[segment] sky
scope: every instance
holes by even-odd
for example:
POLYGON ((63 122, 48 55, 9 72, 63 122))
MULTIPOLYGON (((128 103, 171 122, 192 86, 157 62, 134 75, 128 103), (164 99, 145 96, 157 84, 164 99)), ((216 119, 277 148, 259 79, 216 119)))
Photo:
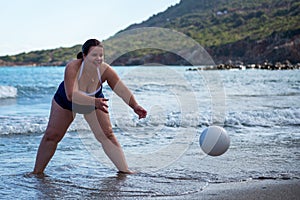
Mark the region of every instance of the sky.
POLYGON ((57 48, 62 47, 70 47, 75 45, 84 43, 88 38, 95 38, 101 41, 110 37, 134 23, 140 23, 157 13, 165 11, 167 8, 180 2, 180 0, 2 0, 0 10, 0 22, 1 26, 0 33, 0 56, 9 55, 14 55, 19 53, 28 52, 35 50, 40 50, 57 48))

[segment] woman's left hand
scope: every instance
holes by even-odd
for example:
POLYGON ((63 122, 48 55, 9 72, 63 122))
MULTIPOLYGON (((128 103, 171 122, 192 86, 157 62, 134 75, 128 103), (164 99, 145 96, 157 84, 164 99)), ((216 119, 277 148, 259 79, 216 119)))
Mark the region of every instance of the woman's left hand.
POLYGON ((147 111, 142 107, 138 105, 134 107, 134 111, 139 117, 139 119, 145 118, 147 114, 147 111))

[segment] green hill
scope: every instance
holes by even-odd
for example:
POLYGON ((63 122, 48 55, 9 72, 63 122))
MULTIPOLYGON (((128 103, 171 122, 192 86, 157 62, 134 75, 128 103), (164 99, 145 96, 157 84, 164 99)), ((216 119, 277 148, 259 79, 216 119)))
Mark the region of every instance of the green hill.
POLYGON ((8 56, 10 55, 0 57, 0 65, 29 65, 50 66, 55 66, 64 65, 69 61, 73 59, 81 49, 81 45, 76 45, 70 48, 63 48, 63 47, 55 49, 47 50, 34 51, 27 53, 23 53, 11 56, 8 56))
MULTIPOLYGON (((245 63, 261 63, 267 60, 271 62, 281 62, 288 60, 294 63, 300 62, 300 2, 297 0, 262 0, 258 1, 254 0, 181 0, 181 2, 173 6, 169 7, 166 11, 154 15, 147 20, 141 23, 132 25, 111 38, 104 42, 108 43, 123 32, 137 28, 146 27, 159 27, 173 29, 183 33, 195 40, 207 50, 216 63, 226 63, 230 61, 241 61, 245 63)), ((62 65, 75 57, 80 48, 80 44, 70 48, 61 48, 50 50, 37 51, 10 56, 0 57, 0 65, 10 64, 19 65, 29 64, 44 65, 62 65)), ((112 64, 119 65, 144 64, 147 55, 147 62, 162 60, 161 64, 184 64, 177 55, 162 51, 158 49, 146 49, 138 51, 130 52, 116 60, 112 64)), ((126 48, 126 44, 118 44, 120 48, 126 48)), ((136 40, 131 43, 139 42, 136 40)))
POLYGON ((153 26, 174 29, 181 32, 193 38, 207 50, 217 63, 227 62, 231 60, 235 61, 239 60, 248 63, 264 62, 266 60, 273 62, 289 60, 293 63, 300 62, 300 2, 296 0, 262 0, 258 1, 250 0, 183 0, 178 4, 171 7, 164 12, 153 16, 146 21, 139 24, 133 24, 125 30, 143 27, 148 27, 153 26))

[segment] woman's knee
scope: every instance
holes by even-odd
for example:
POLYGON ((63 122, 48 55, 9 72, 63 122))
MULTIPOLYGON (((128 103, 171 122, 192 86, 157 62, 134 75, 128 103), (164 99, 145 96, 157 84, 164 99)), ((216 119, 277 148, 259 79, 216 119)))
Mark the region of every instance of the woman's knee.
MULTIPOLYGON (((119 146, 119 142, 118 144, 117 139, 115 136, 113 132, 113 129, 111 127, 107 127, 107 128, 102 129, 104 137, 105 137, 104 140, 108 140, 117 146, 119 146)), ((102 140, 101 142, 103 142, 102 140)))
POLYGON ((105 140, 109 140, 115 144, 118 145, 117 139, 116 138, 113 132, 113 129, 110 122, 108 115, 103 115, 99 110, 99 112, 88 114, 84 116, 86 120, 89 124, 95 136, 101 143, 105 141, 105 140))
POLYGON ((54 129, 47 129, 44 135, 44 140, 47 142, 59 143, 62 139, 64 135, 64 133, 60 133, 54 129))
POLYGON ((114 140, 115 138, 115 134, 114 136, 113 130, 111 126, 106 127, 102 128, 102 130, 104 134, 106 137, 107 138, 110 140, 114 140))

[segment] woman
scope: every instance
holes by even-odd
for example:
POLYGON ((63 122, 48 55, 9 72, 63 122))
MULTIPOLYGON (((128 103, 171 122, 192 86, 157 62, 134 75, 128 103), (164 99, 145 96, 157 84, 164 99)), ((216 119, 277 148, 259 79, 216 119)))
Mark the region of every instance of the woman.
POLYGON ((37 152, 36 161, 33 174, 42 174, 48 163, 54 154, 58 144, 64 136, 68 128, 75 117, 76 113, 84 114, 84 118, 88 123, 96 138, 101 144, 106 154, 114 164, 120 172, 127 173, 132 173, 128 168, 123 151, 114 134, 112 128, 108 112, 107 100, 102 93, 102 84, 106 81, 116 94, 120 96, 134 111, 140 118, 145 118, 147 114, 146 110, 137 103, 133 95, 129 90, 122 82, 116 73, 107 63, 103 62, 104 49, 101 43, 95 39, 90 39, 85 42, 82 47, 82 51, 77 56, 78 59, 67 64, 65 71, 64 80, 60 85, 52 101, 52 105, 48 125, 37 152))

